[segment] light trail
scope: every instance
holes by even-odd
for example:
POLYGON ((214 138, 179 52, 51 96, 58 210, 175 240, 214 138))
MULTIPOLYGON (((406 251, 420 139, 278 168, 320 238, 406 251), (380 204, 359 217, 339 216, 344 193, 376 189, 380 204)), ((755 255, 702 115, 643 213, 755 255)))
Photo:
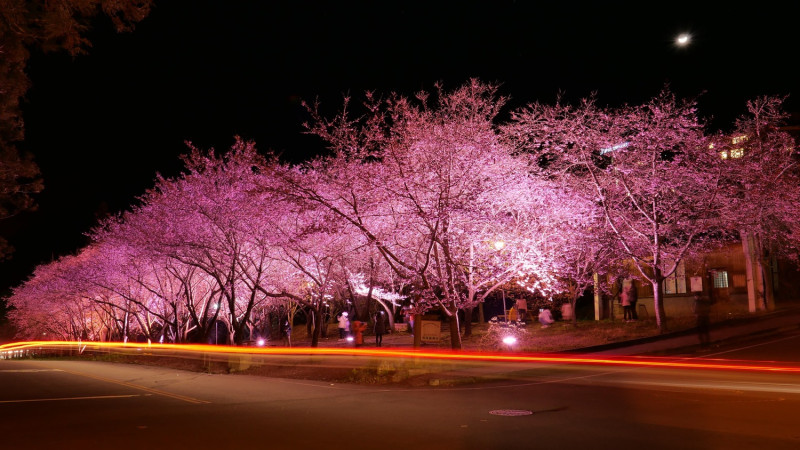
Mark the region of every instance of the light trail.
POLYGON ((82 351, 109 350, 143 352, 158 351, 160 356, 170 356, 170 351, 184 353, 207 354, 240 354, 286 356, 350 356, 419 358, 435 360, 496 362, 505 363, 537 363, 560 364, 604 365, 631 367, 725 370, 759 372, 800 373, 800 367, 765 361, 755 363, 750 362, 720 359, 698 361, 697 359, 689 361, 654 357, 597 357, 588 355, 540 354, 504 354, 500 353, 433 351, 394 349, 325 348, 295 347, 265 348, 193 344, 174 344, 68 341, 28 341, 0 345, 0 356, 13 357, 21 352, 39 349, 46 350, 76 350, 82 351))
POLYGON ((0 400, 0 404, 15 403, 49 402, 60 401, 90 400, 97 400, 114 399, 141 397, 141 395, 137 394, 128 394, 126 395, 118 395, 96 396, 72 397, 53 398, 33 399, 7 400, 0 400))

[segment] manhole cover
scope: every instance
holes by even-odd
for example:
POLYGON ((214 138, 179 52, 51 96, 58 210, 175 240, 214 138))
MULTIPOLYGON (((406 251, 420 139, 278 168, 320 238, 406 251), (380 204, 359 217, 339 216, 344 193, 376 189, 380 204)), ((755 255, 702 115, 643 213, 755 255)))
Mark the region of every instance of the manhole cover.
POLYGON ((493 415, 504 416, 521 416, 532 415, 534 412, 527 410, 493 410, 488 413, 493 415))

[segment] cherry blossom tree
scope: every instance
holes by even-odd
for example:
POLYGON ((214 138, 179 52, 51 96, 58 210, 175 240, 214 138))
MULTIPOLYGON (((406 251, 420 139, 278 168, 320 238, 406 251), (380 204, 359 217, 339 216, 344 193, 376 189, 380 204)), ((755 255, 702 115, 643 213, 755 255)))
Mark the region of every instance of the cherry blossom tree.
POLYGON ((796 259, 800 246, 800 231, 797 220, 800 209, 800 176, 796 143, 791 135, 782 129, 789 115, 782 109, 785 98, 769 97, 764 96, 747 102, 747 113, 736 121, 734 131, 730 134, 721 134, 714 139, 712 146, 723 161, 723 168, 726 179, 724 192, 725 218, 729 224, 736 224, 742 242, 747 268, 746 273, 750 311, 771 308, 774 304, 769 259, 772 254, 796 259))
MULTIPOLYGON (((350 119, 347 99, 343 113, 328 121, 311 108, 314 120, 309 126, 309 132, 318 135, 330 145, 331 154, 298 168, 287 168, 280 176, 287 181, 288 191, 297 198, 327 208, 356 229, 373 245, 396 274, 410 281, 420 310, 438 308, 449 318, 451 343, 454 350, 461 347, 458 316, 459 309, 475 306, 477 300, 465 286, 470 266, 474 268, 475 245, 486 239, 475 232, 486 228, 475 225, 475 221, 485 221, 498 216, 504 189, 509 186, 526 185, 525 162, 515 157, 499 139, 493 122, 505 101, 497 96, 497 87, 473 80, 452 92, 438 91, 434 101, 428 93, 417 94, 416 101, 393 94, 383 101, 367 93, 366 114, 362 119, 350 119)), ((535 197, 536 192, 527 192, 523 198, 535 197)))
POLYGON ((723 230, 719 223, 720 212, 721 166, 717 153, 710 150, 693 101, 680 101, 666 89, 644 105, 607 109, 599 108, 593 98, 586 99, 579 106, 534 104, 515 112, 512 123, 505 129, 508 137, 521 149, 527 152, 544 173, 583 195, 593 195, 601 209, 607 226, 621 250, 619 257, 631 260, 641 275, 653 288, 657 327, 663 331, 665 327, 661 286, 664 279, 675 271, 678 263, 688 254, 709 248, 723 230))
MULTIPOLYGON (((206 300, 213 303, 202 306, 203 317, 211 311, 211 324, 221 317, 226 325, 231 341, 240 344, 247 338, 249 319, 254 307, 268 300, 256 285, 263 282, 270 261, 264 257, 253 257, 250 253, 249 235, 253 217, 260 215, 259 202, 253 200, 255 169, 264 164, 252 144, 238 141, 228 153, 218 158, 213 151, 204 153, 194 148, 185 158, 187 173, 176 179, 158 178, 155 188, 142 197, 142 204, 105 229, 113 229, 115 234, 136 243, 140 247, 200 271, 215 284, 206 300)), ((99 241, 108 237, 100 230, 95 236, 99 241)))
POLYGON ((580 191, 562 192, 557 202, 560 207, 561 214, 552 214, 550 220, 555 224, 551 227, 557 231, 551 234, 550 246, 556 250, 550 254, 553 278, 551 290, 562 293, 571 307, 573 324, 577 326, 577 300, 593 286, 597 289, 596 277, 612 273, 614 269, 613 258, 619 254, 613 236, 605 226, 603 212, 591 198, 582 197, 580 191))
POLYGON ((110 294, 87 282, 85 275, 88 261, 96 255, 95 248, 88 248, 77 255, 63 257, 50 263, 41 265, 36 268, 30 279, 14 290, 8 302, 15 308, 9 316, 19 332, 17 337, 26 339, 105 340, 118 336, 119 310, 114 308, 105 308, 103 304, 109 298, 110 294))
POLYGON ((258 253, 264 255, 272 261, 272 267, 280 273, 271 273, 270 284, 260 283, 254 285, 265 295, 272 298, 285 298, 305 307, 311 330, 311 346, 316 347, 327 323, 324 316, 328 303, 332 301, 337 284, 343 282, 343 264, 358 246, 364 245, 363 238, 348 231, 347 224, 337 220, 328 210, 319 208, 299 208, 295 204, 273 198, 263 205, 272 211, 261 218, 267 226, 262 227, 260 232, 254 235, 258 253))

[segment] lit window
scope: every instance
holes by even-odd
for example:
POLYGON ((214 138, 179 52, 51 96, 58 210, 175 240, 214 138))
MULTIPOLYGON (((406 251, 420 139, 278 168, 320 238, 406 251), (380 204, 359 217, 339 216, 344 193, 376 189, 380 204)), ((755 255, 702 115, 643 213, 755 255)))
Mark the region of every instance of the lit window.
POLYGON ((742 142, 744 142, 748 140, 748 136, 746 135, 742 135, 740 136, 739 136, 732 138, 732 143, 734 144, 738 144, 742 142))
POLYGON ((713 288, 728 288, 728 276, 727 271, 717 271, 713 273, 713 288))
POLYGON ((735 148, 737 149, 732 149, 730 152, 730 157, 733 158, 740 158, 742 157, 744 153, 744 149, 742 148, 735 148))
MULTIPOLYGON (((668 277, 664 281, 663 285, 665 294, 679 294, 686 293, 686 287, 685 266, 683 261, 681 261, 674 272, 668 277)), ((665 263, 665 267, 670 267, 674 262, 668 259, 665 263)))

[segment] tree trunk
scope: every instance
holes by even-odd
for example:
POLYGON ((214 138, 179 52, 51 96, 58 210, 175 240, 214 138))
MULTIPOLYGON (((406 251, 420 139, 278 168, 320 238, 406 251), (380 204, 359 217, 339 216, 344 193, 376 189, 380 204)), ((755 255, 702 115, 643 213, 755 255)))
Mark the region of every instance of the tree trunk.
POLYGON ((764 260, 762 264, 764 271, 763 277, 764 281, 765 303, 766 310, 771 311, 775 309, 775 301, 774 280, 772 268, 772 258, 768 255, 764 260))
POLYGON ((756 312, 758 306, 755 277, 754 261, 755 257, 754 250, 754 239, 751 233, 740 231, 742 246, 745 262, 745 270, 748 298, 748 311, 752 313, 756 312))
POLYGON ((324 339, 328 337, 328 333, 329 317, 325 312, 321 312, 319 317, 321 317, 319 322, 321 330, 320 336, 324 339))
POLYGON ((320 308, 313 308, 312 310, 314 325, 312 336, 311 347, 318 347, 320 335, 321 335, 322 313, 320 308))
POLYGON ((376 300, 378 307, 375 309, 381 308, 385 311, 388 319, 388 333, 394 332, 394 311, 388 305, 381 301, 376 300))
POLYGON ((471 332, 472 314, 473 316, 474 307, 464 309, 464 337, 469 337, 472 335, 471 332))
POLYGON ((460 332, 459 325, 458 313, 457 309, 454 313, 449 316, 449 322, 451 345, 451 350, 462 350, 462 345, 460 332))
POLYGON ((664 333, 666 331, 665 322, 665 312, 663 303, 662 294, 660 288, 661 282, 658 276, 651 280, 654 294, 654 307, 657 327, 660 333, 664 333))
POLYGON ((577 327, 577 317, 576 310, 577 300, 577 296, 574 295, 570 297, 570 299, 569 303, 571 310, 571 316, 572 314, 571 321, 573 326, 577 327))
POLYGON ((123 333, 122 331, 123 336, 123 340, 126 344, 128 341, 128 330, 129 320, 128 318, 129 314, 127 310, 125 311, 123 322, 123 333))
MULTIPOLYGON (((594 288, 593 292, 593 296, 595 315, 595 321, 601 321, 604 315, 603 308, 603 299, 602 292, 600 288, 600 276, 596 271, 593 275, 593 284, 594 288)), ((577 321, 575 311, 575 304, 573 304, 573 316, 575 319, 575 323, 577 326, 577 321)), ((574 303, 576 303, 576 299, 574 303)))
POLYGON ((413 334, 413 345, 415 349, 421 348, 421 314, 413 314, 413 326, 412 330, 413 334))
POLYGON ((309 310, 305 311, 307 334, 310 336, 314 333, 314 329, 317 324, 315 322, 315 311, 309 307, 309 310))

